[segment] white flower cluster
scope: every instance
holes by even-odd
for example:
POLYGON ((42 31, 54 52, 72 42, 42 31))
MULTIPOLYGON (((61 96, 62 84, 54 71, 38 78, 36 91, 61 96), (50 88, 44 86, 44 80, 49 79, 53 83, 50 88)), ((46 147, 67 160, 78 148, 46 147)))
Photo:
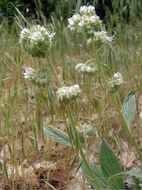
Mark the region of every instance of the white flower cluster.
POLYGON ((111 81, 110 79, 108 86, 109 84, 109 89, 113 91, 117 90, 117 89, 120 85, 124 83, 123 78, 120 72, 118 72, 113 75, 111 81))
POLYGON ((92 74, 96 72, 97 71, 97 67, 95 66, 88 65, 85 63, 80 63, 76 65, 75 69, 80 72, 88 74, 92 74))
POLYGON ((50 32, 43 26, 38 25, 34 25, 29 28, 25 28, 21 31, 20 36, 20 37, 19 41, 21 45, 27 52, 33 56, 39 57, 43 57, 45 56, 45 52, 52 44, 52 40, 55 34, 50 32))
POLYGON ((89 42, 90 43, 95 40, 95 41, 99 41, 103 43, 111 43, 113 39, 113 37, 108 37, 106 31, 102 30, 102 22, 98 16, 96 15, 95 8, 94 6, 84 6, 80 7, 79 13, 74 14, 71 18, 68 19, 69 26, 68 24, 68 26, 70 30, 75 32, 80 33, 85 32, 83 33, 87 34, 89 42))
POLYGON ((93 33, 94 31, 99 30, 102 25, 102 23, 98 16, 97 16, 95 11, 95 7, 91 6, 82 6, 81 8, 80 6, 80 10, 79 13, 75 14, 70 18, 68 20, 69 25, 67 26, 71 29, 69 30, 80 32, 84 31, 85 32, 89 34, 93 33))
POLYGON ((114 39, 113 35, 112 37, 110 37, 108 36, 106 31, 97 31, 99 32, 94 32, 94 36, 93 40, 96 41, 100 41, 102 43, 113 43, 114 39))
POLYGON ((74 85, 69 87, 65 86, 64 86, 57 90, 56 95, 57 93, 58 101, 59 101, 67 103, 69 100, 72 100, 76 98, 80 95, 81 91, 80 86, 77 84, 74 85))
POLYGON ((24 73, 24 77, 25 79, 34 80, 35 78, 36 72, 33 68, 29 67, 23 67, 23 68, 25 72, 24 73))
POLYGON ((37 71, 30 67, 23 67, 24 71, 24 75, 23 73, 25 79, 27 79, 33 83, 35 85, 41 86, 45 86, 45 85, 49 84, 50 80, 50 74, 46 69, 42 68, 38 71, 37 71))
POLYGON ((91 15, 95 14, 95 7, 93 6, 81 6, 80 8, 80 12, 83 16, 83 14, 87 15, 91 15))

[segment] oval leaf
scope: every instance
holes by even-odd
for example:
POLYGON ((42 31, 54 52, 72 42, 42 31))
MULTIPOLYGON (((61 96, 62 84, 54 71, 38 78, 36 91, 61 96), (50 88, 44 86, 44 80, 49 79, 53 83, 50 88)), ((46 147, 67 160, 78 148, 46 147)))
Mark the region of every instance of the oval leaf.
MULTIPOLYGON (((109 146, 103 141, 102 141, 101 145, 100 154, 100 158, 101 168, 104 176, 110 178, 108 177, 114 176, 112 175, 122 172, 121 167, 115 155, 109 146)), ((120 179, 117 179, 113 185, 113 188, 116 189, 125 189, 125 187, 124 183, 123 178, 118 178, 120 179)))
POLYGON ((44 127, 43 131, 44 129, 44 131, 47 135, 55 140, 61 144, 68 145, 66 146, 71 146, 70 140, 68 135, 64 132, 54 127, 50 126, 45 126, 47 127, 44 127))
POLYGON ((92 171, 95 175, 96 176, 96 180, 92 179, 92 178, 87 169, 85 166, 86 165, 82 162, 81 168, 84 176, 88 181, 92 187, 99 189, 100 189, 100 186, 102 190, 105 189, 107 189, 107 182, 103 174, 102 173, 101 169, 99 165, 97 165, 90 163, 90 168, 91 166, 92 171))
POLYGON ((126 97, 123 104, 122 109, 123 116, 129 128, 131 126, 131 122, 132 122, 136 113, 136 95, 134 90, 132 90, 126 97))

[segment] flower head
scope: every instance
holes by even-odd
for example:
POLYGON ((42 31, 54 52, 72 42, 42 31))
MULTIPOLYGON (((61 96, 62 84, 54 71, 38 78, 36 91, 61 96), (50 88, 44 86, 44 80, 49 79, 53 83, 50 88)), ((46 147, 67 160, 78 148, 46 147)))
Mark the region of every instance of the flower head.
POLYGON ((44 68, 42 68, 38 71, 37 71, 30 67, 24 67, 24 72, 25 70, 24 74, 24 78, 29 80, 35 85, 40 86, 44 86, 48 84, 49 84, 50 80, 50 74, 48 70, 44 68))
POLYGON ((96 14, 95 9, 95 7, 91 6, 82 6, 81 8, 80 6, 80 9, 79 13, 74 14, 71 18, 68 19, 69 26, 68 24, 68 26, 70 30, 78 33, 85 32, 87 34, 93 33, 92 32, 100 29, 102 25, 102 21, 100 19, 96 14))
POLYGON ((113 75, 111 80, 109 80, 108 84, 109 90, 114 91, 116 91, 120 85, 124 83, 123 78, 120 72, 118 72, 113 75))
POLYGON ((70 101, 68 100, 73 100, 79 96, 81 92, 80 86, 77 84, 74 85, 69 87, 65 86, 62 87, 58 89, 56 93, 58 98, 58 101, 67 103, 68 102, 70 101))
POLYGON ((95 12, 95 7, 93 6, 81 6, 80 9, 80 13, 83 15, 93 15, 97 12, 95 12))
POLYGON ((33 68, 29 67, 24 67, 24 71, 25 71, 24 73, 24 77, 25 79, 34 80, 36 75, 36 72, 33 68))
POLYGON ((94 36, 93 40, 98 41, 102 43, 112 43, 114 39, 114 37, 110 37, 108 36, 106 31, 97 31, 99 32, 94 32, 94 36))
POLYGON ((97 71, 97 67, 93 65, 94 66, 88 65, 85 63, 80 63, 76 65, 75 69, 80 72, 88 74, 92 74, 96 72, 97 71))
POLYGON ((102 22, 99 17, 99 16, 96 15, 95 7, 93 6, 81 6, 79 12, 74 14, 71 18, 68 19, 68 28, 73 32, 75 32, 81 34, 81 33, 85 34, 86 38, 87 38, 87 42, 88 44, 94 42, 98 41, 102 43, 112 43, 114 38, 115 37, 110 37, 108 36, 106 31, 104 31, 102 25, 103 27, 102 22))
POLYGON ((121 73, 118 72, 113 75, 113 80, 114 80, 116 85, 121 85, 123 82, 123 78, 121 74, 121 73))
POLYGON ((52 33, 48 31, 45 27, 38 25, 34 25, 29 28, 25 28, 21 31, 20 36, 20 37, 19 41, 21 45, 25 50, 26 51, 33 56, 38 57, 43 57, 45 56, 45 52, 52 44, 52 40, 55 33, 52 33))

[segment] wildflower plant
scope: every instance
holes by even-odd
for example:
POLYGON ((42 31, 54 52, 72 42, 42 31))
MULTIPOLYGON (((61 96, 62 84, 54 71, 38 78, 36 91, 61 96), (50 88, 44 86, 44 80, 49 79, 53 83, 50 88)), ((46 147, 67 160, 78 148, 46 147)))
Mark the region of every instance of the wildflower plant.
POLYGON ((59 102, 62 102, 67 103, 72 100, 74 100, 78 97, 80 96, 81 92, 80 86, 77 84, 74 85, 69 87, 65 86, 62 87, 57 90, 56 94, 59 102))
POLYGON ((96 14, 95 9, 95 7, 91 6, 83 6, 81 7, 80 8, 79 13, 75 14, 70 18, 68 20, 69 25, 68 26, 72 32, 73 31, 78 32, 78 33, 85 32, 88 34, 93 34, 94 31, 99 31, 102 25, 102 22, 96 14))
POLYGON ((22 48, 26 49, 24 50, 26 51, 34 57, 45 57, 45 53, 48 49, 48 48, 52 46, 52 41, 55 34, 55 33, 50 32, 43 26, 38 25, 34 25, 29 28, 25 28, 21 31, 20 36, 19 42, 22 48))
MULTIPOLYGON (((96 134, 93 125, 87 124, 80 125, 78 121, 79 116, 78 112, 79 108, 90 114, 90 110, 86 107, 83 104, 82 98, 80 98, 80 107, 76 102, 72 105, 72 101, 80 97, 82 91, 78 83, 70 86, 62 86, 63 82, 61 76, 59 79, 57 65, 52 63, 53 58, 47 57, 49 67, 52 73, 59 80, 57 80, 61 87, 57 87, 56 97, 54 91, 55 87, 52 86, 50 90, 44 98, 46 102, 48 98, 51 105, 51 112, 53 121, 56 114, 54 102, 54 98, 57 98, 58 102, 64 105, 66 112, 64 116, 66 121, 66 132, 62 131, 51 126, 44 127, 44 132, 62 144, 69 146, 73 148, 81 163, 82 171, 87 174, 91 180, 91 185, 96 189, 124 189, 124 182, 122 177, 114 183, 109 185, 110 178, 117 174, 120 174, 122 171, 117 159, 107 144, 103 140, 100 149, 100 165, 96 166, 91 164, 87 155, 87 140, 91 139, 96 134), (94 168, 100 169, 94 172, 94 168)), ((113 42, 113 37, 109 37, 104 29, 103 24, 99 17, 96 14, 95 7, 91 6, 81 6, 78 13, 75 13, 72 17, 68 19, 68 27, 73 33, 84 34, 87 38, 87 44, 94 42, 98 44, 109 44, 113 42)), ((28 53, 34 57, 45 57, 46 52, 52 45, 53 38, 56 33, 49 32, 44 26, 34 25, 28 28, 24 28, 21 32, 19 41, 21 45, 28 53)), ((135 92, 132 92, 126 100, 121 111, 116 101, 114 93, 110 93, 111 99, 119 114, 128 137, 136 148, 139 157, 142 161, 142 155, 138 146, 133 137, 129 128, 135 114, 134 103, 131 107, 129 102, 135 101, 135 92), (132 110, 129 110, 130 106, 132 110)), ((85 63, 79 63, 74 67, 79 73, 87 75, 92 75, 99 70, 99 76, 95 80, 99 80, 100 84, 104 84, 103 82, 106 82, 105 69, 103 69, 99 59, 100 57, 96 54, 99 52, 97 48, 92 48, 93 52, 95 49, 95 56, 96 64, 91 59, 85 63)), ((30 67, 24 67, 24 78, 38 86, 45 86, 49 84, 50 80, 50 74, 47 68, 42 68, 37 71, 30 67)), ((124 82, 121 73, 116 72, 108 82, 108 88, 110 92, 116 92, 124 82)), ((89 96, 90 88, 86 87, 90 82, 85 79, 91 79, 87 76, 83 78, 88 82, 85 86, 89 96)), ((40 109, 36 110, 41 118, 40 109)), ((89 98, 85 103, 90 101, 92 97, 90 95, 89 98)), ((35 138, 37 135, 35 129, 35 138)), ((102 85, 99 86, 101 89, 102 85)))
POLYGON ((103 29, 103 25, 101 20, 100 20, 99 16, 96 15, 95 7, 93 6, 81 6, 79 12, 74 14, 71 18, 68 19, 68 28, 73 32, 81 34, 81 33, 86 35, 87 37, 87 42, 88 44, 93 42, 97 42, 106 43, 108 44, 113 42, 113 37, 109 37, 107 34, 107 32, 103 29))

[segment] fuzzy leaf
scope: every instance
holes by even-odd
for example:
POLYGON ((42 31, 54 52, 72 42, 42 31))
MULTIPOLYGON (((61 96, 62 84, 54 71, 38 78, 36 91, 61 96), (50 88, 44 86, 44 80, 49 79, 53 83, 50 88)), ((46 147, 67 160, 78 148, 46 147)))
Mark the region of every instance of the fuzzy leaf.
MULTIPOLYGON (((100 155, 100 162, 102 171, 104 176, 108 178, 114 175, 115 174, 122 172, 121 167, 115 155, 109 146, 108 146, 103 140, 101 144, 100 155)), ((116 189, 125 189, 125 187, 124 182, 122 178, 118 178, 120 179, 117 179, 113 185, 113 188, 116 189)))
POLYGON ((131 91, 130 91, 128 95, 126 97, 123 104, 122 109, 123 116, 126 122, 129 127, 131 126, 131 122, 132 122, 136 113, 136 95, 134 90, 133 90, 131 91))
POLYGON ((59 143, 69 146, 71 146, 69 136, 64 132, 54 127, 47 125, 49 126, 44 127, 44 133, 48 135, 50 137, 57 141, 59 143))
POLYGON ((99 165, 97 165, 90 163, 91 168, 93 173, 95 174, 96 178, 96 180, 92 179, 92 178, 87 169, 85 166, 85 165, 82 161, 82 165, 81 168, 84 176, 88 181, 93 188, 97 188, 101 187, 102 190, 105 189, 107 189, 107 181, 106 181, 104 176, 99 165), (98 185, 99 183, 99 187, 98 185))

